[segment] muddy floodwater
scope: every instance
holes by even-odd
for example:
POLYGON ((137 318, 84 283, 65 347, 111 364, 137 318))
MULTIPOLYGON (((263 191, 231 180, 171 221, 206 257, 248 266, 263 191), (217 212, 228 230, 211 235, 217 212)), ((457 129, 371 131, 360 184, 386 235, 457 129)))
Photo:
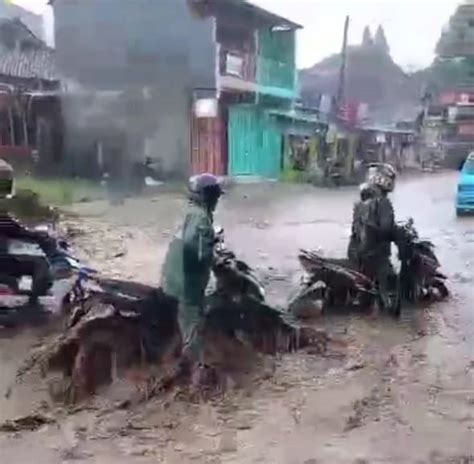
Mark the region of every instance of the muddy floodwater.
MULTIPOLYGON (((109 407, 119 386, 75 410, 64 410, 51 404, 39 377, 28 379, 7 397, 2 397, 17 368, 43 334, 33 330, 12 337, 5 333, 0 339, 1 376, 0 421, 40 409, 57 421, 34 432, 0 433, 0 463, 61 463, 65 462, 110 463, 316 464, 363 463, 474 463, 474 218, 455 218, 454 207, 457 173, 424 175, 401 179, 393 198, 399 221, 412 216, 421 235, 434 241, 453 294, 451 300, 427 309, 405 310, 401 322, 382 316, 374 320, 365 315, 329 315, 318 323, 343 342, 324 357, 302 352, 266 360, 253 380, 230 390, 225 396, 197 404, 184 401, 178 395, 156 398, 139 407, 119 409, 109 407)), ((353 202, 358 194, 356 189, 321 190, 306 186, 269 184, 237 186, 230 188, 217 213, 216 221, 224 227, 227 244, 256 269, 266 286, 270 302, 283 306, 300 274, 296 257, 299 248, 313 248, 332 256, 342 256, 346 251, 353 202)), ((123 206, 111 207, 105 203, 84 203, 72 208, 79 216, 69 226, 82 230, 75 240, 78 256, 105 273, 156 284, 166 247, 181 217, 185 203, 181 195, 164 193, 151 198, 128 200, 123 206)))

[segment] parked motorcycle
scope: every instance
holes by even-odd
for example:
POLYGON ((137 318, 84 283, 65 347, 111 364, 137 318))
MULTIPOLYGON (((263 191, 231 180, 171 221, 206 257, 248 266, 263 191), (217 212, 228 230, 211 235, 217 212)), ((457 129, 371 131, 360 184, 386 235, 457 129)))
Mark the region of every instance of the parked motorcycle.
MULTIPOLYGON (((354 269, 348 260, 325 258, 314 252, 302 250, 299 256, 300 263, 305 271, 305 275, 296 293, 291 299, 289 305, 289 311, 294 315, 300 318, 309 318, 319 315, 328 309, 337 307, 356 308, 372 308, 380 299, 376 285, 371 279, 354 269)), ((446 285, 446 276, 440 272, 440 264, 431 242, 420 239, 412 219, 397 226, 394 237, 394 241, 399 249, 399 258, 402 266, 395 285, 397 302, 415 303, 439 301, 449 296, 449 291, 446 285)), ((394 307, 399 308, 398 303, 394 307)))
MULTIPOLYGON (((71 315, 67 331, 42 349, 42 354, 36 357, 45 363, 46 370, 60 371, 67 381, 69 400, 74 401, 80 397, 94 393, 99 385, 112 382, 118 372, 131 366, 151 362, 158 365, 169 356, 174 357, 176 363, 179 352, 180 338, 177 320, 178 302, 165 294, 159 289, 137 283, 111 279, 104 279, 96 275, 84 279, 85 296, 76 306, 71 315)), ((216 281, 215 287, 208 297, 204 315, 203 336, 206 346, 210 346, 223 339, 240 345, 251 346, 254 350, 265 353, 287 352, 310 346, 319 351, 324 351, 328 342, 327 334, 308 328, 303 328, 294 323, 289 315, 269 306, 265 301, 263 289, 249 266, 238 260, 232 252, 224 247, 222 232, 215 247, 216 256, 214 269, 216 281)))
MULTIPOLYGON (((50 283, 39 296, 39 305, 29 305, 28 300, 31 294, 33 285, 33 276, 26 274, 20 277, 9 275, 7 270, 0 275, 0 326, 7 327, 15 327, 19 325, 37 322, 43 322, 52 313, 67 309, 66 305, 80 297, 83 272, 89 273, 94 271, 82 266, 79 261, 72 257, 68 252, 69 246, 65 240, 56 240, 49 236, 48 240, 49 244, 45 253, 38 244, 20 240, 9 240, 9 252, 14 256, 19 256, 23 260, 31 259, 34 263, 50 270, 50 283)), ((39 226, 37 230, 43 232, 47 235, 48 231, 39 226)))

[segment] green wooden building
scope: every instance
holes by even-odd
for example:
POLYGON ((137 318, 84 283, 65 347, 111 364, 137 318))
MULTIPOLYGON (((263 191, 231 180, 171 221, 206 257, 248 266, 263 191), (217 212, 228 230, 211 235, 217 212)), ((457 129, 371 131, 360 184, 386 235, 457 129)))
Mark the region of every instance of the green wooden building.
POLYGON ((207 171, 242 179, 278 179, 285 164, 285 151, 291 129, 306 129, 305 135, 310 135, 316 131, 317 125, 307 115, 295 110, 295 103, 299 96, 298 74, 296 64, 296 35, 301 26, 289 20, 257 6, 245 0, 188 0, 199 16, 212 17, 214 21, 214 38, 216 49, 216 104, 208 117, 195 115, 193 127, 193 172, 207 171))

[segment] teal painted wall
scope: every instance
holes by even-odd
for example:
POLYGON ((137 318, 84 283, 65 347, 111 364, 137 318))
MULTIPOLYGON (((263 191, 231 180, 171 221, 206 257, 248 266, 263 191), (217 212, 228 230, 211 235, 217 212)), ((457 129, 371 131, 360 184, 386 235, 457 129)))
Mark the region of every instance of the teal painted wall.
POLYGON ((291 99, 297 96, 298 92, 296 65, 296 38, 295 31, 272 31, 269 29, 259 30, 258 36, 259 52, 257 63, 257 82, 261 87, 261 92, 283 98, 291 99))
POLYGON ((282 135, 277 126, 275 120, 260 107, 253 105, 235 105, 229 109, 228 134, 229 167, 228 171, 230 176, 257 176, 270 179, 278 179, 281 170, 282 154, 282 135))

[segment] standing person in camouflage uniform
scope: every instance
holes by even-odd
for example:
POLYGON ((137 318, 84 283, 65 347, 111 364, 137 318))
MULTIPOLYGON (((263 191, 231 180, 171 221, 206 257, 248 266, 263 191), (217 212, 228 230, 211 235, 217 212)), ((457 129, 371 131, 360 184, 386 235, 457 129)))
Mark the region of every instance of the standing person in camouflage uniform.
POLYGON ((182 352, 181 367, 188 372, 196 373, 196 368, 203 368, 201 328, 205 293, 210 278, 213 261, 215 237, 213 223, 213 215, 222 192, 219 180, 212 174, 201 174, 191 178, 189 182, 189 195, 190 203, 182 228, 170 244, 162 270, 161 285, 164 292, 175 297, 179 301, 178 320, 182 338, 182 352))
POLYGON ((378 164, 369 168, 367 183, 370 188, 369 193, 354 209, 353 228, 349 257, 356 264, 360 271, 370 277, 376 282, 380 295, 381 307, 389 310, 398 315, 400 310, 398 299, 397 279, 391 263, 391 244, 394 240, 396 226, 393 207, 388 195, 395 187, 396 174, 393 168, 387 164, 378 164))

